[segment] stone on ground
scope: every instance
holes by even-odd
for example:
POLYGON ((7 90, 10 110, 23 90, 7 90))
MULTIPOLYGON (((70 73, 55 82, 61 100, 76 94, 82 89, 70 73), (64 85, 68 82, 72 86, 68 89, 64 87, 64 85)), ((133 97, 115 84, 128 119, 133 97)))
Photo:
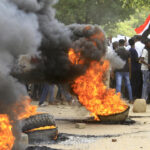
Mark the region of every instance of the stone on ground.
POLYGON ((76 122, 75 127, 79 129, 83 129, 87 126, 86 125, 85 123, 77 123, 76 122))
POLYGON ((146 100, 144 99, 136 99, 133 105, 133 112, 138 113, 142 112, 146 112, 146 100))

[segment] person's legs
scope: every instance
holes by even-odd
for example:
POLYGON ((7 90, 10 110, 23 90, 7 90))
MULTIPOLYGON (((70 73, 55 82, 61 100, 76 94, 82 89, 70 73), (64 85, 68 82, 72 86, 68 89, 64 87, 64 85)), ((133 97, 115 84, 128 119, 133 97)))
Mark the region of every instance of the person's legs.
POLYGON ((142 94, 142 87, 143 83, 142 74, 141 70, 138 70, 137 77, 137 83, 136 81, 137 85, 137 92, 136 95, 137 93, 137 98, 141 98, 142 94))
POLYGON ((31 98, 33 98, 34 90, 34 83, 32 83, 31 86, 31 98))
POLYGON ((123 76, 125 80, 125 84, 127 88, 128 92, 130 102, 131 101, 133 101, 132 90, 129 77, 129 72, 125 72, 124 71, 123 76))
POLYGON ((37 95, 38 89, 38 84, 35 83, 34 85, 33 94, 33 98, 36 99, 37 99, 38 95, 37 97, 38 93, 37 95))
POLYGON ((72 95, 66 90, 66 86, 68 85, 60 85, 60 89, 61 93, 64 98, 64 100, 68 101, 67 102, 71 104, 72 100, 72 95))
POLYGON ((116 90, 117 94, 119 91, 121 94, 121 90, 122 80, 122 73, 120 72, 116 72, 115 76, 116 78, 116 90))
POLYGON ((65 90, 64 90, 64 96, 65 96, 67 101, 70 102, 71 102, 72 98, 71 94, 67 91, 65 90))
POLYGON ((52 104, 54 101, 54 89, 55 85, 54 84, 50 84, 49 87, 49 92, 50 96, 49 94, 49 101, 48 99, 49 104, 52 104))
POLYGON ((137 97, 137 93, 136 95, 137 91, 137 76, 136 71, 133 71, 131 74, 131 85, 133 98, 134 99, 138 98, 137 97))
POLYGON ((142 98, 146 100, 147 100, 148 96, 148 92, 149 78, 149 71, 145 70, 142 71, 143 79, 143 83, 142 94, 142 98))
POLYGON ((43 103, 46 99, 46 97, 48 93, 49 89, 49 85, 47 84, 45 84, 43 88, 41 97, 40 98, 39 105, 43 104, 43 103))
POLYGON ((43 89, 45 84, 41 83, 39 85, 39 90, 38 97, 40 98, 42 94, 43 89))
POLYGON ((132 94, 134 99, 139 98, 141 98, 142 88, 142 78, 141 71, 139 70, 137 70, 133 72, 132 71, 131 80, 132 94))
POLYGON ((61 100, 61 85, 59 84, 57 84, 58 89, 56 97, 57 100, 61 100))

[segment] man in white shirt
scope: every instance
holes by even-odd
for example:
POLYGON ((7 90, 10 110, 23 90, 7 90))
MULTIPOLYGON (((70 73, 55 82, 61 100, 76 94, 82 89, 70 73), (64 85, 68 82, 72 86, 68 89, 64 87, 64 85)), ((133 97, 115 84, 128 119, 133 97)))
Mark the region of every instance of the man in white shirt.
POLYGON ((139 59, 140 58, 142 54, 142 52, 145 46, 141 41, 141 36, 139 35, 137 35, 135 39, 135 48, 138 54, 139 59))
POLYGON ((142 63, 141 67, 143 78, 143 83, 142 94, 142 98, 146 100, 148 99, 149 90, 150 86, 150 70, 149 72, 150 66, 149 60, 150 58, 149 59, 150 54, 149 56, 150 50, 150 39, 148 39, 145 44, 146 45, 144 49, 143 50, 141 57, 141 63, 142 63))

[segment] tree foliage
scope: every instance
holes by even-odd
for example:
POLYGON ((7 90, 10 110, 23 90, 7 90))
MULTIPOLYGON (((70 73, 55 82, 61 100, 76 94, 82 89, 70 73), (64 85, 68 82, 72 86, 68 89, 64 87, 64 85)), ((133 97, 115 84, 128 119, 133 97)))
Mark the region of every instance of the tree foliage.
POLYGON ((123 20, 129 16, 129 14, 133 13, 135 11, 131 8, 122 8, 123 2, 120 0, 60 0, 58 4, 56 5, 57 13, 57 19, 66 24, 78 23, 81 24, 97 24, 101 25, 114 23, 115 22, 119 20, 123 20))
POLYGON ((123 6, 129 8, 133 7, 131 8, 138 8, 136 7, 140 8, 144 6, 149 7, 150 7, 150 0, 120 0, 123 2, 123 6))
POLYGON ((148 17, 149 13, 149 8, 145 7, 144 7, 140 9, 136 9, 136 10, 135 14, 129 16, 129 18, 123 21, 120 21, 114 24, 111 24, 113 25, 106 28, 106 26, 104 26, 104 29, 108 35, 110 35, 117 36, 115 35, 120 34, 125 35, 131 37, 136 34, 134 30, 136 28, 143 24, 146 18, 148 17))
POLYGON ((54 7, 56 7, 56 16, 60 22, 62 22, 66 24, 66 25, 74 23, 83 24, 97 24, 101 26, 107 34, 108 35, 114 35, 121 34, 125 35, 130 36, 134 35, 135 33, 134 29, 140 25, 144 22, 149 13, 150 0, 60 0, 58 4, 54 7))

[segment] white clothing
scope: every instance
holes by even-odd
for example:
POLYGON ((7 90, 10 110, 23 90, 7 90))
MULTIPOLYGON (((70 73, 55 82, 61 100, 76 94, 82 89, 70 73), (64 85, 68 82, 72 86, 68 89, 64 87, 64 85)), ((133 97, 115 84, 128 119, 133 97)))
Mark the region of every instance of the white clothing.
MULTIPOLYGON (((144 60, 147 64, 148 62, 148 51, 145 49, 143 49, 142 56, 140 57, 144 58, 144 60)), ((141 70, 148 70, 148 66, 142 63, 141 68, 141 70)))
POLYGON ((129 45, 124 48, 128 51, 129 51, 131 47, 130 45, 129 45))
POLYGON ((106 48, 107 51, 112 51, 113 50, 112 46, 107 46, 107 50, 106 48))
POLYGON ((105 54, 105 59, 109 61, 112 68, 115 69, 119 69, 123 68, 126 62, 121 59, 120 56, 118 56, 116 52, 109 47, 107 47, 106 56, 105 54))
POLYGON ((135 48, 138 54, 138 57, 141 57, 142 53, 143 50, 145 46, 141 41, 137 41, 135 44, 135 48))

